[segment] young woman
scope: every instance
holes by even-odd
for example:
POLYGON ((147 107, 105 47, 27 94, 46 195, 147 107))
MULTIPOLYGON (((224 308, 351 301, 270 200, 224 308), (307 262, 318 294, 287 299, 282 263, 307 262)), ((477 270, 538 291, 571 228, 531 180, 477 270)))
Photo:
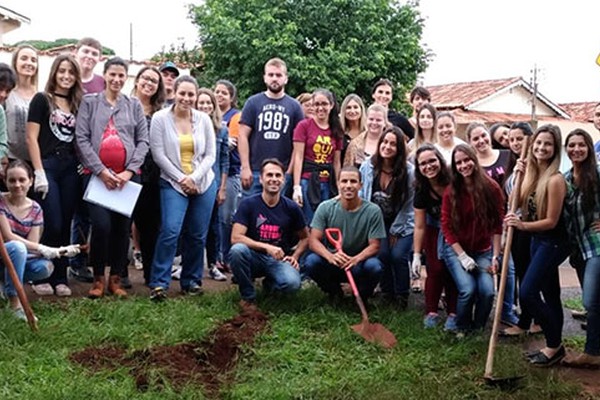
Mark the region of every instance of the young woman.
POLYGON ((491 145, 491 136, 484 124, 479 122, 475 122, 468 125, 466 132, 468 143, 475 149, 479 163, 493 180, 494 179, 502 188, 506 178, 511 174, 514 164, 514 160, 510 151, 506 149, 493 149, 491 145))
POLYGON ((415 136, 408 144, 409 151, 414 154, 414 153, 422 144, 429 143, 434 144, 438 142, 437 133, 435 128, 436 122, 437 111, 434 106, 429 103, 424 103, 418 111, 417 116, 417 126, 415 136))
POLYGON ((313 117, 314 113, 314 109, 312 97, 312 94, 306 92, 301 94, 296 97, 296 98, 302 107, 302 108, 305 118, 309 118, 313 117))
POLYGON ((332 93, 325 89, 317 89, 313 94, 312 99, 315 112, 313 117, 301 121, 295 128, 293 138, 293 199, 302 209, 307 223, 309 225, 316 208, 321 202, 329 199, 331 195, 337 193, 336 183, 341 167, 341 152, 343 144, 343 132, 341 128, 337 106, 332 93))
POLYGON ((378 141, 377 151, 361 165, 362 186, 359 192, 359 196, 378 205, 382 211, 388 237, 382 240, 378 256, 384 265, 380 286, 384 295, 397 303, 400 309, 405 309, 408 301, 410 281, 409 272, 409 258, 413 243, 414 217, 413 205, 414 193, 414 166, 407 162, 407 155, 404 137, 404 133, 397 127, 387 127, 378 141))
POLYGON ((560 361, 566 355, 562 342, 563 311, 560 296, 560 288, 558 267, 569 254, 567 233, 561 218, 566 191, 566 183, 559 171, 561 155, 561 138, 560 129, 554 125, 542 125, 536 132, 532 138, 531 150, 528 156, 519 201, 523 215, 521 217, 515 213, 509 213, 505 219, 506 224, 522 231, 531 232, 531 260, 521 284, 519 296, 521 306, 526 309, 542 327, 546 340, 546 346, 539 351, 529 354, 528 358, 534 366, 550 366, 560 361))
POLYGON ((214 93, 210 89, 204 88, 200 88, 198 92, 197 109, 208 114, 211 118, 216 135, 216 160, 212 167, 214 172, 217 189, 217 194, 215 203, 213 207, 206 242, 206 254, 209 275, 213 280, 224 281, 228 278, 217 268, 217 260, 221 265, 223 262, 221 224, 222 226, 221 209, 221 205, 226 201, 226 193, 227 177, 229 169, 229 161, 228 132, 227 128, 222 126, 221 116, 214 93))
POLYGON ((450 165, 452 158, 452 152, 457 145, 466 143, 463 140, 455 136, 456 130, 456 126, 455 119, 452 113, 445 111, 437 114, 436 123, 436 130, 437 142, 435 146, 440 152, 444 158, 446 165, 450 165))
POLYGON ((426 260, 427 275, 425 283, 425 308, 424 327, 429 328, 436 326, 440 320, 438 313, 438 306, 443 290, 446 294, 447 310, 447 318, 443 329, 449 331, 456 331, 456 311, 457 293, 456 286, 446 266, 438 257, 438 245, 442 200, 443 193, 451 181, 450 172, 440 151, 434 146, 430 144, 425 144, 417 149, 415 159, 417 167, 415 174, 416 183, 415 187, 414 210, 415 225, 413 243, 414 254, 411 266, 413 275, 418 276, 422 265, 422 256, 424 252, 426 260))
POLYGON ((201 284, 205 243, 211 215, 207 210, 213 210, 216 194, 216 184, 212 167, 216 159, 216 142, 213 124, 209 116, 195 109, 197 100, 198 86, 196 80, 189 76, 180 76, 174 83, 175 99, 174 105, 158 112, 153 116, 150 137, 154 159, 161 171, 160 191, 161 195, 161 226, 152 267, 151 285, 151 300, 160 301, 166 299, 166 294, 171 278, 171 266, 176 253, 179 236, 182 231, 182 268, 180 283, 182 292, 197 295, 203 293, 201 284))
MULTIPOLYGON (((69 246, 58 248, 50 247, 39 244, 40 237, 44 223, 42 209, 38 203, 28 198, 27 193, 33 183, 33 175, 30 167, 24 162, 20 160, 10 162, 6 170, 6 185, 9 192, 0 194, 0 230, 10 257, 21 283, 33 280, 40 280, 48 277, 53 272, 53 263, 48 259, 57 259, 62 256, 69 257, 79 253, 79 246, 69 246)), ((16 317, 26 321, 26 316, 18 299, 14 284, 7 271, 5 271, 5 292, 9 300, 10 306, 16 317)))
POLYGON ((344 142, 341 156, 343 161, 345 156, 346 150, 351 140, 355 138, 366 129, 366 115, 364 103, 358 95, 353 93, 346 96, 341 104, 340 113, 340 121, 342 129, 344 133, 344 142))
POLYGON ((578 251, 585 264, 583 284, 583 303, 587 313, 587 323, 586 340, 584 352, 577 355, 568 355, 561 363, 570 367, 591 368, 600 368, 600 232, 599 228, 600 212, 600 168, 596 162, 593 142, 591 136, 585 131, 578 128, 567 135, 566 142, 566 152, 573 166, 565 175, 567 186, 567 197, 565 203, 565 219, 573 246, 573 251, 578 251))
POLYGON ((370 106, 367 111, 366 130, 356 137, 352 139, 347 148, 343 163, 344 166, 351 165, 358 167, 362 164, 365 159, 376 153, 377 149, 377 144, 383 131, 389 124, 387 117, 387 109, 383 106, 377 103, 370 106))
POLYGON ((499 150, 506 149, 510 149, 509 136, 510 125, 503 123, 494 123, 490 128, 490 134, 492 142, 492 147, 499 150))
MULTIPOLYGON (((477 156, 480 164, 490 177, 496 181, 501 188, 503 188, 506 180, 512 173, 514 166, 515 160, 510 150, 504 149, 499 150, 491 148, 491 136, 486 127, 482 123, 474 122, 467 127, 467 139, 476 151, 477 156)), ((502 318, 502 322, 508 325, 514 326, 518 324, 519 320, 514 310, 515 288, 515 266, 511 257, 508 263, 508 273, 506 283, 506 291, 503 301, 502 318)))
MULTIPOLYGON (((150 272, 160 225, 160 192, 159 185, 160 171, 152 156, 152 151, 149 149, 141 169, 141 177, 142 189, 133 213, 133 220, 138 234, 144 280, 147 285, 150 280, 150 272)), ((131 95, 139 100, 142 106, 144 115, 149 129, 152 116, 163 107, 166 97, 164 85, 161 73, 154 67, 146 66, 139 71, 135 79, 131 95)))
MULTIPOLYGON (((26 131, 26 143, 35 174, 34 189, 45 215, 45 222, 42 243, 52 246, 57 246, 70 241, 71 223, 80 191, 80 180, 77 170, 79 161, 75 151, 75 124, 78 108, 83 95, 78 64, 71 55, 59 55, 53 62, 45 90, 35 95, 30 103, 26 131)), ((54 271, 48 283, 34 284, 34 290, 41 295, 48 295, 54 293, 58 296, 71 296, 71 291, 67 284, 67 270, 68 262, 66 258, 62 258, 54 263, 54 271)))
MULTIPOLYGON (((525 275, 528 266, 530 262, 531 233, 529 232, 514 230, 511 252, 516 278, 520 286, 525 275)), ((521 308, 521 312, 518 318, 518 323, 500 331, 500 335, 505 336, 519 336, 528 333, 532 334, 541 333, 541 328, 537 323, 533 323, 532 318, 527 309, 521 308)), ((510 149, 514 156, 518 158, 525 143, 525 138, 533 136, 533 132, 529 124, 524 122, 519 122, 512 124, 509 133, 509 143, 510 149)), ((516 176, 514 172, 505 180, 504 190, 508 198, 510 196, 514 188, 516 176)), ((509 279, 507 279, 507 290, 511 287, 509 279)), ((508 303, 514 300, 505 297, 508 303)), ((510 277, 510 268, 508 278, 510 277)))
POLYGON ((441 227, 445 241, 441 254, 458 289, 457 312, 457 328, 460 335, 471 330, 479 330, 484 328, 492 308, 494 296, 494 286, 492 276, 498 269, 505 200, 502 191, 497 183, 488 176, 479 164, 474 150, 469 145, 459 145, 453 150, 452 161, 453 182, 444 192, 442 203, 441 227))
POLYGON ((5 107, 7 124, 9 159, 16 159, 29 160, 29 154, 26 142, 26 125, 30 101, 37 92, 38 76, 38 53, 36 49, 29 45, 23 45, 17 47, 13 54, 12 61, 12 67, 17 76, 17 83, 15 87, 8 96, 6 100, 5 107))
MULTIPOLYGON (((226 193, 225 200, 221 206, 222 216, 222 224, 221 228, 222 244, 221 254, 226 261, 231 245, 231 235, 233 216, 236 212, 241 195, 240 169, 241 165, 239 155, 237 148, 237 135, 239 127, 239 119, 241 114, 237 108, 237 91, 234 85, 228 80, 220 80, 216 83, 214 91, 217 102, 222 115, 222 125, 228 129, 229 147, 229 165, 228 176, 226 182, 226 193)), ((227 271, 229 270, 225 261, 219 266, 217 262, 217 268, 227 271)))
MULTIPOLYGON (((108 190, 119 190, 130 180, 139 181, 137 174, 143 164, 148 148, 148 130, 143 108, 139 99, 120 94, 127 79, 128 64, 120 57, 113 57, 104 63, 104 78, 107 84, 103 93, 84 96, 77 116, 76 133, 76 143, 82 164, 85 169, 85 185, 89 184, 92 173, 103 183, 108 190)), ((128 266, 127 256, 129 245, 131 220, 126 216, 89 202, 88 207, 92 230, 90 244, 90 260, 94 270, 94 283, 87 295, 91 298, 101 298, 104 294, 105 284, 105 267, 110 266, 108 292, 118 297, 126 297, 127 293, 121 286, 122 269, 128 266)))

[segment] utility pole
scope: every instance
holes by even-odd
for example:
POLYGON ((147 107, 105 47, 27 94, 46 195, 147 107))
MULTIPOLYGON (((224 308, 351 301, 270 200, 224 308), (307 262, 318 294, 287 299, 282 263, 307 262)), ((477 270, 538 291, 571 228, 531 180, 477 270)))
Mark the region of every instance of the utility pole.
POLYGON ((129 50, 130 55, 129 57, 130 61, 133 61, 133 26, 131 22, 130 23, 130 34, 129 32, 130 40, 130 52, 129 50))
POLYGON ((531 86, 533 89, 531 101, 531 125, 535 130, 537 127, 536 104, 537 99, 538 87, 538 79, 537 77, 538 69, 535 63, 532 71, 533 77, 532 75, 531 86))

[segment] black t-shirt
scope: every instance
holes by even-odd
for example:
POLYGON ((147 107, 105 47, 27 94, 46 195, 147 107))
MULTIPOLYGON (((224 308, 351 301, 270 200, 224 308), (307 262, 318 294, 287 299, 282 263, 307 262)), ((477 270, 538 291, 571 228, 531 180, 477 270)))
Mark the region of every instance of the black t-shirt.
POLYGON ((306 226, 304 216, 301 210, 297 204, 291 200, 281 195, 279 203, 273 207, 269 207, 262 199, 262 194, 257 194, 242 200, 234 217, 233 222, 246 226, 247 229, 246 236, 253 240, 278 246, 282 248, 286 254, 290 254, 290 250, 298 241, 297 232, 301 230, 306 226))
POLYGON ((40 130, 38 140, 41 156, 45 158, 59 147, 65 151, 74 153, 74 142, 76 116, 69 112, 65 112, 58 108, 51 111, 48 100, 45 94, 40 92, 33 97, 30 103, 28 115, 28 122, 33 122, 40 125, 40 130))
POLYGON ((425 209, 427 214, 435 221, 439 221, 441 217, 441 211, 442 197, 438 195, 435 191, 421 188, 423 189, 416 190, 414 198, 413 203, 414 208, 419 209, 425 209))
POLYGON ((399 210, 394 205, 392 201, 391 182, 385 190, 381 187, 380 180, 380 175, 378 174, 373 178, 371 200, 374 204, 378 205, 382 212, 386 229, 389 229, 395 218, 399 210))
POLYGON ((403 115, 393 110, 389 109, 388 112, 388 119, 391 124, 398 127, 407 135, 409 139, 414 139, 414 129, 407 118, 403 115))

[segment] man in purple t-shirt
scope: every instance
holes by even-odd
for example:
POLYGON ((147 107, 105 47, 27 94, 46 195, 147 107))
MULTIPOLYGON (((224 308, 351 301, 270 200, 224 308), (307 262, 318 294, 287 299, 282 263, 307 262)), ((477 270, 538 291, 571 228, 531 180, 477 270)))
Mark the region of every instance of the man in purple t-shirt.
POLYGON ((102 76, 92 73, 95 67, 99 61, 102 53, 102 48, 100 43, 98 40, 87 37, 82 39, 77 43, 74 56, 80 66, 82 83, 85 93, 98 93, 103 91, 105 87, 105 82, 102 76))
POLYGON ((298 123, 305 118, 299 101, 285 94, 285 86, 288 80, 286 63, 277 57, 266 62, 264 69, 264 80, 267 90, 252 96, 247 100, 243 108, 239 126, 238 147, 241 164, 240 176, 245 196, 260 193, 262 189, 259 179, 259 173, 261 162, 267 158, 275 158, 282 162, 286 169, 284 192, 288 186, 291 188, 290 162, 293 145, 292 140, 293 131, 298 123))

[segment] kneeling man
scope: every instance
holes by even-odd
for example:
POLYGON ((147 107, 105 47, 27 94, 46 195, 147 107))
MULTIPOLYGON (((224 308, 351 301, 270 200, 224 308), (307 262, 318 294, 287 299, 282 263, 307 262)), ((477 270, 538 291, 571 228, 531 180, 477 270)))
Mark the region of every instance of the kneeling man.
POLYGON ((262 162, 260 174, 260 181, 262 185, 262 192, 243 199, 233 219, 232 238, 232 246, 229 253, 229 262, 234 276, 237 281, 242 299, 241 304, 243 308, 256 302, 256 293, 253 278, 264 277, 263 288, 267 291, 294 292, 300 288, 301 283, 298 260, 307 247, 308 232, 302 211, 295 202, 282 196, 280 192, 285 179, 284 165, 276 159, 267 159, 262 162), (295 244, 295 251, 291 250, 295 244))
POLYGON ((365 299, 371 296, 380 278, 383 266, 377 256, 380 246, 380 240, 386 237, 385 227, 382 213, 378 206, 368 201, 362 200, 358 194, 362 185, 359 170, 353 166, 348 166, 341 170, 338 181, 339 197, 323 202, 319 205, 312 220, 309 241, 309 246, 312 253, 307 256, 305 262, 306 273, 317 283, 319 287, 333 298, 344 295, 339 283, 346 281, 345 270, 350 269, 356 283, 361 296, 365 299), (334 252, 333 247, 325 240, 325 232, 327 228, 339 228, 343 239, 341 251, 334 252))

